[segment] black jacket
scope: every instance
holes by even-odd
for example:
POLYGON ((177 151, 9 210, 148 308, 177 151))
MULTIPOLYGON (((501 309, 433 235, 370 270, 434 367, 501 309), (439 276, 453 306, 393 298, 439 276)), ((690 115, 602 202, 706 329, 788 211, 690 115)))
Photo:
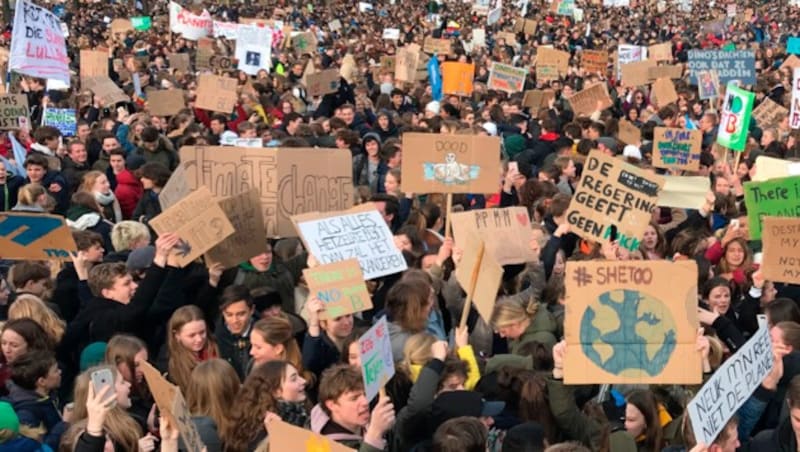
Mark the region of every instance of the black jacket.
POLYGON ((242 381, 246 376, 245 370, 250 359, 250 335, 252 331, 252 327, 256 320, 255 318, 251 319, 250 323, 243 335, 235 335, 231 333, 225 325, 223 319, 219 318, 216 325, 215 334, 220 357, 228 362, 234 368, 242 381))
POLYGON ((68 184, 71 192, 75 193, 81 184, 83 176, 89 171, 91 170, 91 166, 86 162, 82 164, 75 162, 68 155, 62 159, 62 169, 61 171, 62 175, 68 184))

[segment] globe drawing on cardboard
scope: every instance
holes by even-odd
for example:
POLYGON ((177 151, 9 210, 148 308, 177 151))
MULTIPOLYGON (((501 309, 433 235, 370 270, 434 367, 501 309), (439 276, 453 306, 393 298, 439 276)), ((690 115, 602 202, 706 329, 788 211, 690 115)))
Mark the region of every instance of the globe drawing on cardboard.
POLYGON ((581 319, 580 330, 580 343, 585 356, 600 368, 611 374, 634 378, 645 376, 656 376, 664 370, 676 348, 676 326, 668 308, 663 302, 649 294, 635 290, 619 289, 602 293, 596 301, 590 302, 581 319))

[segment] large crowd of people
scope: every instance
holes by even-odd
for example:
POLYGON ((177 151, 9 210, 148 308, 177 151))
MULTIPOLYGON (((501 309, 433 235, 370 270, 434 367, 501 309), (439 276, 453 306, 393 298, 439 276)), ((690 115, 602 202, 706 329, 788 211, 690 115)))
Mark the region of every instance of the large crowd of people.
MULTIPOLYGON (((253 75, 234 69, 197 68, 198 42, 170 31, 168 1, 89 2, 46 3, 66 24, 72 83, 64 90, 24 73, 8 72, 6 92, 27 95, 30 125, 0 132, 0 211, 63 215, 79 250, 67 261, 3 260, 0 285, 0 451, 187 451, 174 418, 159 410, 141 367, 148 362, 179 388, 207 452, 270 450, 269 424, 278 419, 360 451, 511 452, 556 451, 797 451, 800 443, 800 295, 797 286, 766 280, 759 269, 760 242, 750 240, 743 184, 754 177, 757 157, 800 159, 800 142, 786 112, 769 125, 750 120, 746 149, 736 157, 715 143, 724 96, 701 100, 687 68, 690 49, 753 49, 757 83, 741 87, 755 93, 755 107, 768 100, 792 109, 792 69, 786 44, 800 25, 800 8, 785 2, 574 1, 581 16, 558 14, 561 2, 527 1, 340 1, 193 2, 182 7, 225 23, 257 18, 273 29, 270 68, 253 75), (149 223, 163 212, 158 197, 180 163, 180 147, 229 144, 237 138, 261 139, 263 147, 334 148, 350 152, 355 203, 375 203, 408 263, 407 271, 368 281, 372 309, 328 319, 324 302, 310 295, 302 270, 318 265, 299 238, 252 237, 253 257, 230 269, 201 258, 180 269, 168 259, 180 239, 175 233, 156 234, 149 223), (564 385, 566 265, 571 260, 694 260, 698 268, 698 349, 706 379, 759 330, 758 315, 765 314, 772 341, 774 368, 709 445, 696 440, 686 408, 699 388, 685 385, 564 385), (467 297, 454 276, 465 250, 446 230, 448 207, 443 194, 405 191, 401 172, 404 132, 499 136, 502 170, 494 193, 454 194, 450 211, 524 206, 533 229, 530 263, 506 266, 490 319, 470 307, 466 326, 458 326, 467 297), (669 172, 708 178, 708 195, 696 209, 656 208, 638 250, 580 239, 565 216, 588 155, 594 149, 651 171, 655 127, 676 127, 703 132, 699 172, 669 172), (670 44, 672 64, 682 67, 675 103, 659 104, 650 85, 628 86, 621 81, 613 57, 605 72, 590 73, 581 68, 585 50, 615 51, 622 45, 670 44), (428 57, 475 64, 472 95, 437 94, 427 73, 413 82, 398 81, 384 58, 430 37, 451 41, 452 54, 428 57), (366 399, 358 338, 386 315, 396 373, 378 397, 366 399), (80 81, 81 50, 108 51, 108 76, 128 98, 110 105, 80 81), (195 108, 199 75, 208 71, 236 78, 237 103, 228 114, 195 108), (488 82, 492 61, 528 69, 523 90, 512 94, 491 89, 488 82), (613 105, 588 114, 576 113, 568 98, 595 82, 605 84, 613 105), (568 71, 555 79, 537 80, 537 52, 545 46, 569 52, 568 71), (186 108, 167 118, 149 113, 148 92, 183 89, 186 108), (336 92, 311 97, 304 83, 309 65, 319 69, 343 69, 336 92), (75 108, 77 121, 74 137, 41 122, 47 108, 75 108), (112 33, 112 20, 150 16, 151 28, 112 33), (555 95, 540 106, 525 106, 524 90, 551 89, 555 95), (317 46, 303 51, 285 43, 297 32, 312 32, 317 46), (641 132, 638 143, 620 138, 622 118, 641 132), (189 68, 175 68, 176 54, 189 55, 189 68), (399 29, 399 39, 383 39, 386 28, 399 29)), ((235 40, 210 36, 215 56, 234 56, 235 40)), ((6 16, 0 49, 25 30, 12 30, 13 19, 6 16)))

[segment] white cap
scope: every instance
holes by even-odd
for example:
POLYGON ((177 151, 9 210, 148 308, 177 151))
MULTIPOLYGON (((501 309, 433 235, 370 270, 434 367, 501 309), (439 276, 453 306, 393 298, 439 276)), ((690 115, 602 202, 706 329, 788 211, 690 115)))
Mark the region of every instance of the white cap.
POLYGON ((623 152, 623 156, 627 158, 630 157, 630 158, 634 158, 640 160, 642 159, 642 155, 640 150, 638 147, 629 144, 624 147, 623 152))
POLYGON ((497 125, 491 122, 487 122, 482 125, 482 126, 487 132, 490 136, 497 136, 497 125))
POLYGON ((431 101, 426 105, 425 109, 435 115, 438 115, 440 111, 440 103, 437 101, 431 101))

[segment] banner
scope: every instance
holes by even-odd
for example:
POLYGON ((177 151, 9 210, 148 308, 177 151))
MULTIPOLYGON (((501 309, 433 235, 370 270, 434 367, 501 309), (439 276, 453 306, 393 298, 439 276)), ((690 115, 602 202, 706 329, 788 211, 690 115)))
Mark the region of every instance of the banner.
POLYGON ((74 109, 62 109, 48 108, 43 110, 42 123, 43 125, 50 126, 57 128, 64 137, 71 137, 76 135, 77 125, 76 113, 74 109))
POLYGON ((513 66, 496 62, 492 62, 489 78, 487 84, 487 88, 506 92, 510 94, 517 92, 523 91, 526 77, 528 72, 527 68, 517 68, 513 66))
POLYGON ((325 320, 372 309, 373 305, 365 283, 364 276, 357 259, 349 259, 341 261, 309 268, 303 270, 304 279, 308 285, 309 295, 317 298, 324 304, 325 309, 321 314, 321 319, 325 320))
POLYGON ((592 242, 617 241, 619 246, 631 251, 639 250, 641 239, 652 218, 652 211, 657 206, 658 194, 664 182, 662 177, 640 169, 621 160, 607 156, 600 151, 594 149, 589 155, 585 164, 583 173, 567 211, 567 220, 572 226, 572 231, 581 237, 592 242))
POLYGON ((415 193, 492 193, 497 191, 499 187, 498 175, 500 174, 500 140, 496 137, 465 135, 450 135, 415 133, 404 133, 402 138, 404 151, 402 160, 403 190, 415 193))
POLYGON ((382 316, 358 341, 358 345, 365 392, 367 400, 371 401, 395 374, 394 360, 386 316, 382 316))
POLYGON ((26 0, 16 0, 8 70, 35 77, 46 79, 54 79, 69 84, 70 80, 69 59, 67 55, 66 43, 63 35, 58 17, 46 9, 26 0))
POLYGON ((234 40, 238 39, 238 29, 240 24, 228 22, 213 21, 212 29, 214 37, 223 37, 227 39, 234 40))
MULTIPOLYGON (((19 118, 29 118, 30 115, 27 96, 23 94, 4 94, 0 96, 0 130, 15 130, 20 128, 20 123, 19 118)), ((16 163, 24 164, 24 162, 18 162, 16 163)))
POLYGON ((746 91, 730 83, 727 87, 725 100, 720 120, 716 142, 722 146, 737 151, 743 151, 747 142, 750 120, 752 110, 755 96, 753 92, 746 91))
POLYGON ((147 16, 141 17, 131 17, 131 23, 135 31, 147 31, 151 29, 152 25, 151 17, 147 16))
POLYGON ((701 356, 696 347, 696 336, 699 323, 697 316, 697 264, 692 260, 675 262, 661 261, 569 261, 566 265, 566 305, 570 307, 566 312, 564 331, 568 349, 564 364, 564 384, 698 384, 702 382, 701 356))
POLYGON ((271 57, 272 33, 270 29, 266 27, 261 27, 254 25, 238 25, 235 56, 238 61, 238 69, 250 75, 255 75, 261 70, 265 70, 268 72, 271 66, 271 57))
POLYGON ((30 214, 11 212, 2 212, 0 216, 0 247, 3 259, 16 260, 48 260, 53 259, 69 261, 72 254, 77 253, 77 249, 70 228, 66 225, 64 217, 56 215, 30 214))
POLYGON ((794 68, 793 73, 791 108, 789 118, 789 124, 792 129, 800 128, 800 68, 794 68))
POLYGON ((693 49, 688 51, 688 65, 690 73, 690 80, 692 84, 698 85, 697 76, 700 71, 712 69, 716 69, 718 73, 720 83, 726 85, 731 81, 737 80, 746 85, 755 85, 756 81, 755 60, 755 55, 753 50, 737 50, 733 51, 715 50, 705 50, 693 49))
POLYGON ((744 188, 745 204, 747 208, 750 238, 752 240, 759 240, 762 236, 762 217, 770 216, 777 217, 800 217, 800 177, 794 176, 778 179, 772 179, 762 182, 744 182, 744 188))
POLYGON ((762 234, 763 252, 763 260, 760 268, 766 280, 791 284, 800 284, 800 218, 763 217, 763 230, 766 231, 762 234))
POLYGON ((372 203, 366 203, 346 211, 322 213, 309 213, 291 217, 300 236, 310 253, 323 265, 357 258, 365 279, 369 280, 401 272, 407 269, 407 264, 401 252, 395 245, 393 235, 382 215, 372 203))
POLYGON ((468 234, 475 234, 484 241, 487 254, 492 256, 500 265, 519 264, 536 261, 536 255, 531 249, 530 245, 533 235, 527 208, 523 207, 510 207, 508 208, 493 208, 451 213, 451 220, 453 236, 457 243, 465 242, 468 234))
POLYGON ((687 409, 696 441, 707 444, 712 444, 730 419, 760 385, 772 369, 774 362, 769 328, 761 327, 735 354, 726 359, 688 404, 687 409))
POLYGON ((700 156, 702 149, 702 132, 674 128, 656 127, 654 131, 653 162, 653 166, 657 168, 672 168, 689 171, 699 171, 700 156))
POLYGON ((186 9, 174 2, 170 2, 169 6, 170 20, 170 31, 181 34, 183 38, 190 40, 196 40, 200 38, 205 37, 212 33, 213 29, 213 20, 208 11, 204 9, 201 15, 197 15, 186 9))
POLYGON ((473 82, 475 70, 474 64, 470 63, 448 62, 444 62, 441 66, 443 81, 443 93, 461 96, 471 96, 473 91, 473 82))

